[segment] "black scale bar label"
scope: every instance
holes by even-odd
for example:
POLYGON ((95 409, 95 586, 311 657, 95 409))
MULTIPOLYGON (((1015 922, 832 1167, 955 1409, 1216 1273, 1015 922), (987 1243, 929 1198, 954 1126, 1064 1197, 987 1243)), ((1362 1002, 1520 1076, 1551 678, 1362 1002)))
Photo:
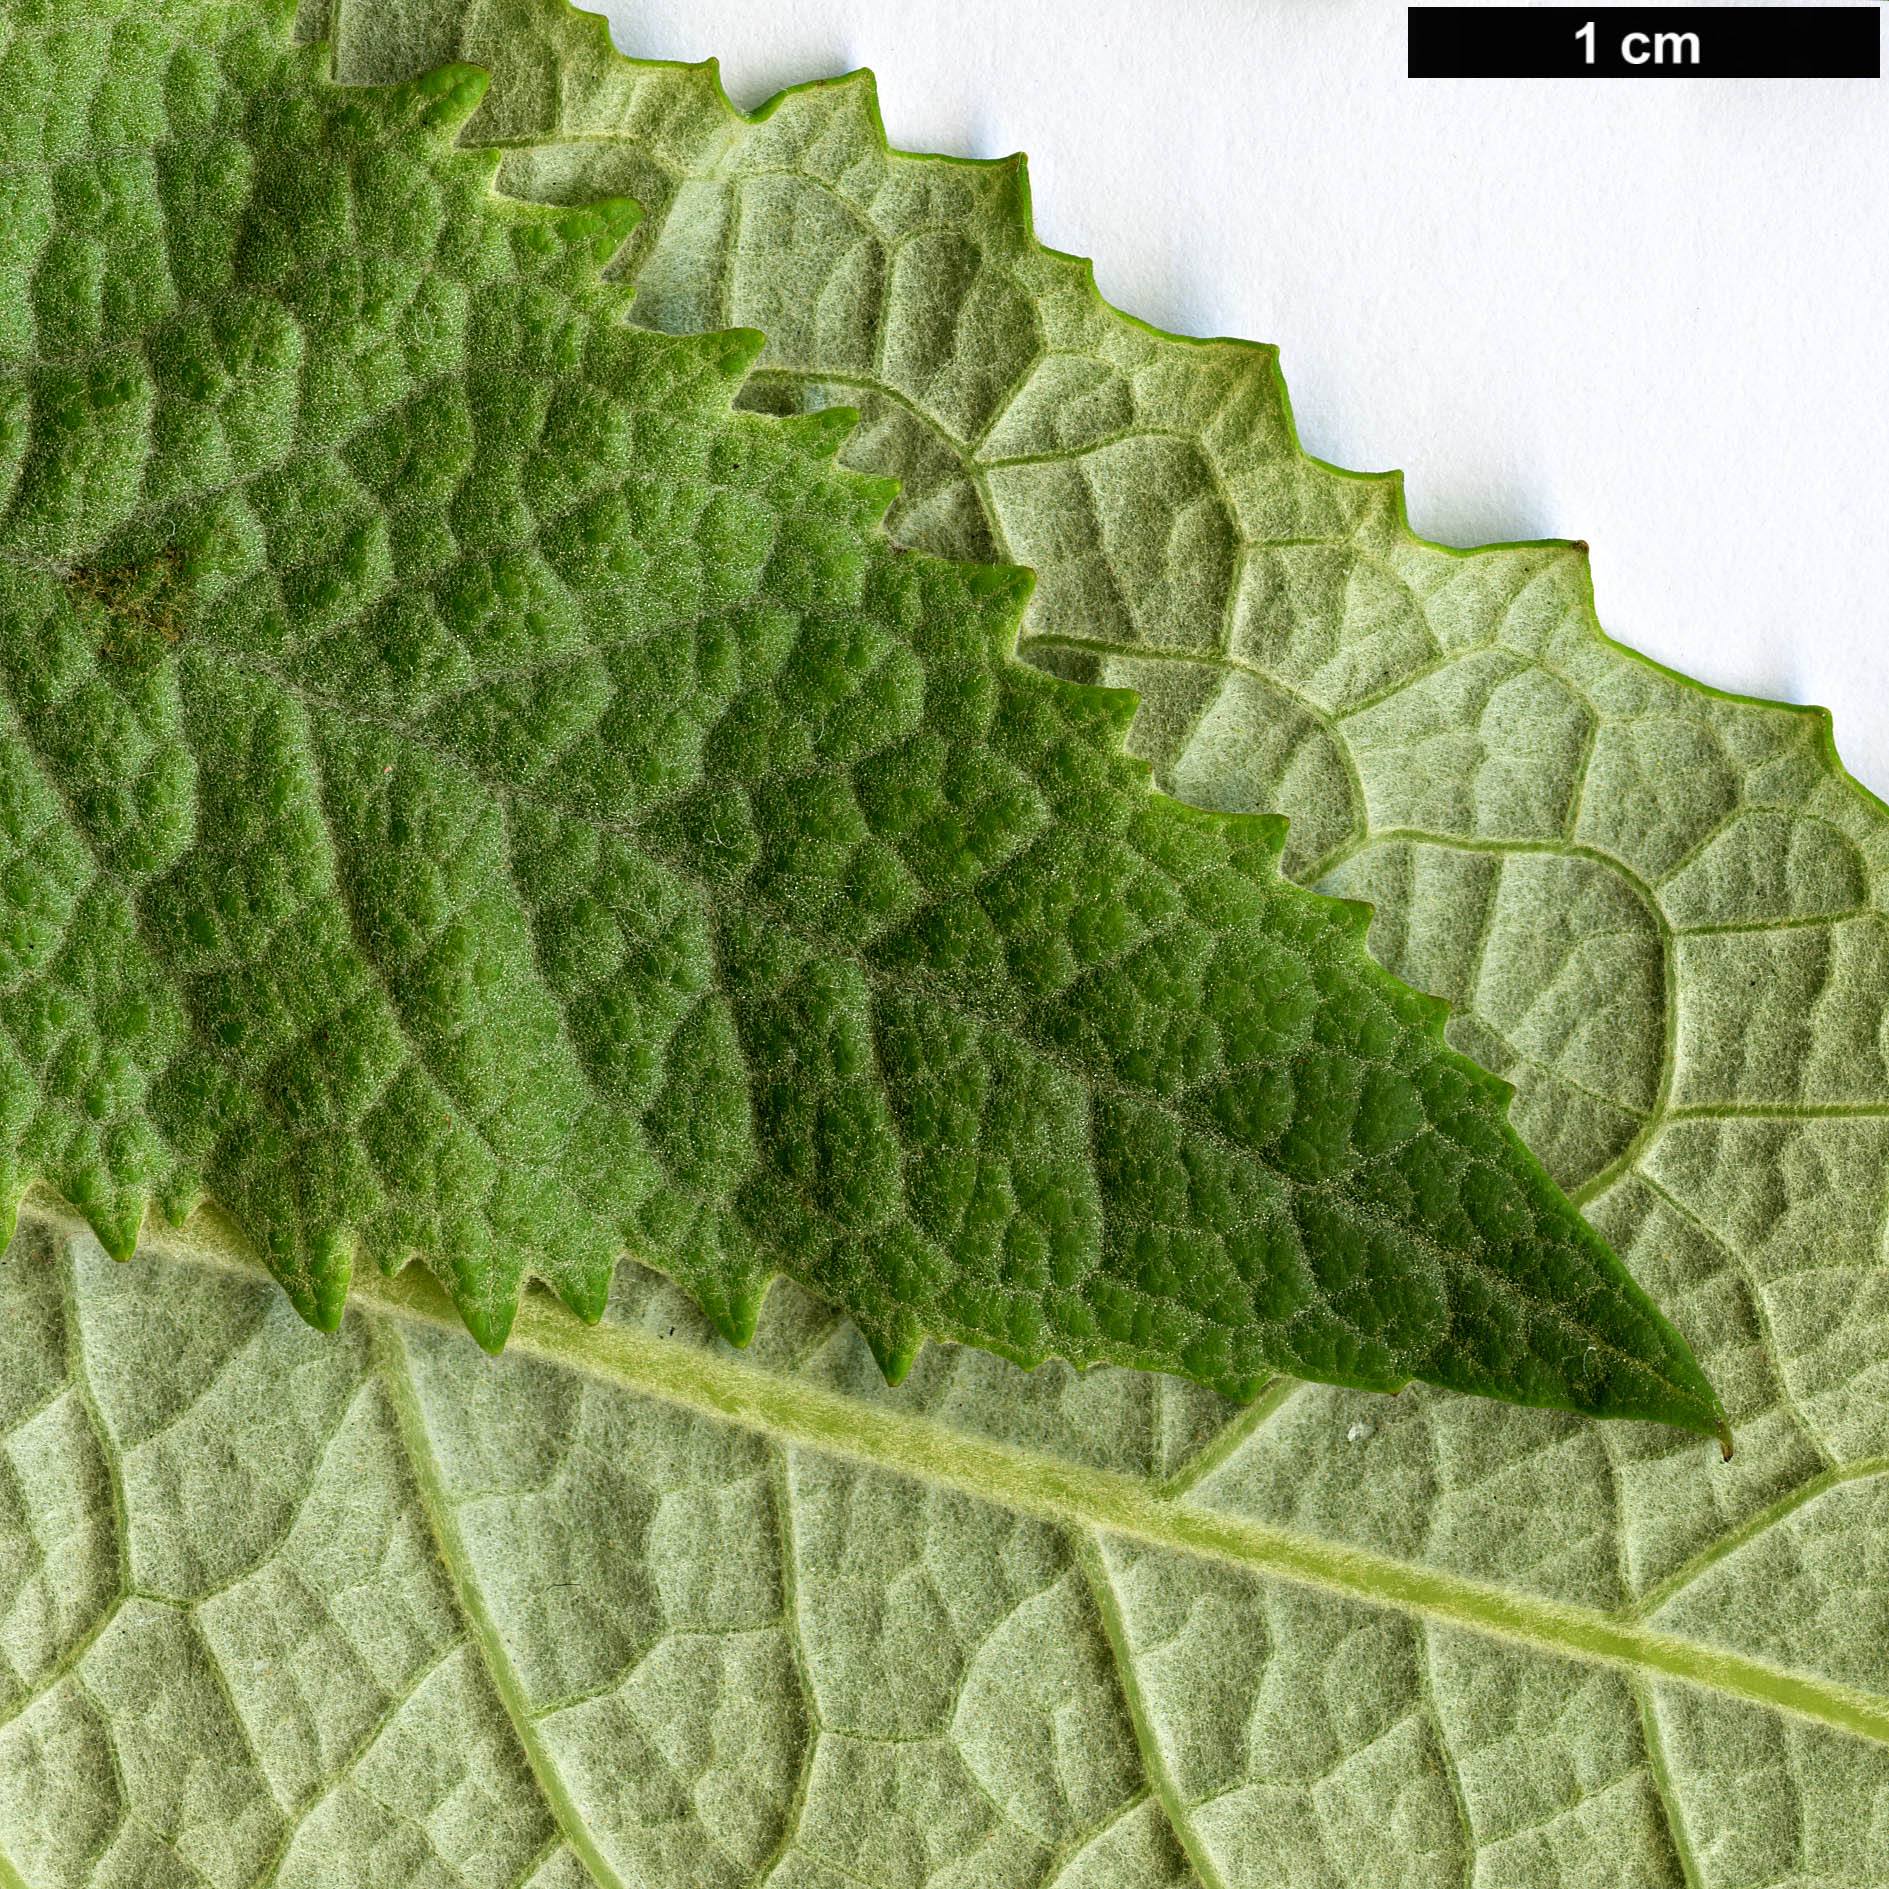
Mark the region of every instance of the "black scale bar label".
POLYGON ((1880 77, 1880 10, 1875 6, 1756 6, 1738 7, 1409 7, 1408 12, 1408 72, 1410 77, 1602 77, 1606 78, 1769 77, 1880 77))

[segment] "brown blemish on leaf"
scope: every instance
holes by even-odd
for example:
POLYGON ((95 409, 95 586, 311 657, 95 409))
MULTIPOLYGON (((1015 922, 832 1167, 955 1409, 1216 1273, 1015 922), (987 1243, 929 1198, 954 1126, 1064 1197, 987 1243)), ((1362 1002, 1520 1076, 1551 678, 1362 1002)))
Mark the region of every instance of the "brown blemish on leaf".
POLYGON ((119 665, 142 670, 154 667, 183 641, 188 629, 185 591, 187 576, 183 554, 173 546, 139 562, 108 568, 77 566, 63 580, 74 611, 95 635, 101 656, 119 665))

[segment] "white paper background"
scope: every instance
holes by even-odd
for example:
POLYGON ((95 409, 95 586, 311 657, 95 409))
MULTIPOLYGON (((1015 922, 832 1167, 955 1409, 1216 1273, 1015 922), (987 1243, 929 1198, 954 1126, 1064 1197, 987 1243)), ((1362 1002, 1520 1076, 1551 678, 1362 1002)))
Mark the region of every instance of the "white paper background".
POLYGON ((1830 706, 1841 754, 1860 779, 1889 796, 1889 264, 1889 93, 1876 81, 1411 81, 1404 76, 1404 8, 1388 0, 613 0, 616 42, 638 56, 720 59, 730 96, 749 109, 782 86, 867 64, 877 73, 888 134, 904 148, 979 156, 1029 152, 1039 235, 1053 246, 1094 257, 1101 290, 1124 310, 1173 330, 1276 341, 1307 448, 1353 469, 1404 468, 1414 527, 1452 544, 1549 535, 1589 540, 1602 623, 1619 639, 1719 687, 1830 706))

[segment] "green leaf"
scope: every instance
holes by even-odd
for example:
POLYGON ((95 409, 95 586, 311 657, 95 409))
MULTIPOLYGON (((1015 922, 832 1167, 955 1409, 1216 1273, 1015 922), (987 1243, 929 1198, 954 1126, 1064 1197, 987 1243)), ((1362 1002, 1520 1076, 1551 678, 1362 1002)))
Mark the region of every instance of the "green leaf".
MULTIPOLYGON (((1580 545, 1505 546, 1459 555, 1409 535, 1395 478, 1355 479, 1300 454, 1270 349, 1161 337, 1100 303, 1081 264, 1033 245, 1022 170, 887 153, 865 77, 792 92, 748 120, 728 108, 709 71, 608 58, 595 23, 549 6, 474 15, 530 36, 532 65, 465 41, 497 74, 483 111, 511 134, 504 187, 554 197, 631 176, 650 213, 611 272, 638 285, 637 319, 684 322, 692 298, 737 321, 765 285, 779 307, 854 311, 874 361, 895 322, 946 340, 934 376, 866 387, 828 331, 804 324, 762 361, 745 399, 779 408, 843 400, 869 411, 842 458, 908 480, 893 530, 944 551, 1024 554, 1007 520, 1023 519, 1041 579, 1024 626, 1026 654, 1144 691, 1130 739, 1170 790, 1224 807, 1289 811, 1288 870, 1380 901, 1370 942, 1403 976, 1453 999, 1449 1036, 1515 1080, 1523 1132, 1692 1338, 1739 1431, 1737 1461, 1709 1469, 1677 1439, 1407 1394, 1394 1403, 1311 1387, 1268 1394, 1251 1436, 1194 1496, 1317 1537, 1654 1622, 1880 1698, 1885 1690, 1875 1562, 1889 1461, 1889 1286, 1880 1233, 1889 1210, 1882 808, 1841 771, 1822 713, 1728 698, 1657 669, 1600 635, 1580 545), (990 353, 976 314, 1007 300, 1039 325, 1044 353, 968 427, 939 398, 990 353), (913 246, 921 212, 934 247, 954 233, 978 264, 915 300, 844 301, 846 284, 913 246), (1188 615, 1143 574, 1184 528, 1234 544, 1228 580, 1188 615)), ((1166 1760, 1211 1829, 1219 1882, 1561 1884, 1876 1884, 1888 1874, 1889 1763, 1880 1733, 1849 1738, 1630 1666, 1626 1681, 1308 1601, 1155 1559, 1140 1631, 1166 1707, 1166 1760)), ((377 7, 384 60, 437 9, 377 7)), ((337 52, 344 77, 367 72, 352 26, 337 52)))
MULTIPOLYGON (((1241 1412, 1186 1382, 1112 1368, 1023 1371, 981 1352, 929 1345, 892 1390, 853 1327, 793 1287, 778 1287, 746 1352, 731 1352, 671 1282, 626 1265, 602 1325, 587 1327, 534 1289, 499 1360, 479 1352, 421 1269, 361 1280, 337 1335, 314 1334, 208 1221, 118 1267, 72 1219, 33 1205, 0 1276, 0 1882, 40 1889, 393 1889, 759 1888, 1278 1889, 1278 1885, 1628 1889, 1875 1888, 1889 1865, 1889 1686, 1878 1574, 1889 1484, 1881 1458, 1778 1477, 1780 1418, 1765 1433, 1769 1488, 1695 1438, 1411 1389, 1397 1398, 1291 1383, 1241 1412)), ((1725 1293, 1699 1306, 1708 1361, 1735 1370, 1753 1339, 1725 1293)))
MULTIPOLYGON (((1106 307, 1082 264, 1033 242, 1022 160, 980 165, 888 151, 867 74, 792 91, 745 118, 722 97, 712 69, 630 61, 611 52, 601 22, 545 0, 511 0, 464 15, 423 0, 382 0, 345 18, 336 71, 352 79, 395 70, 413 42, 489 60, 497 79, 472 133, 509 139, 501 183, 524 196, 630 188, 648 211, 611 271, 638 286, 635 318, 670 325, 799 310, 769 341, 743 399, 782 409, 845 400, 867 413, 841 459, 908 482, 890 523, 909 542, 956 555, 1010 555, 1038 570, 1021 650, 1055 671, 1139 690, 1129 741, 1168 791, 1206 806, 1289 814, 1285 869, 1308 883, 1375 902, 1371 946, 1400 977, 1451 1000, 1450 1040, 1516 1084, 1515 1125, 1644 1278, 1673 1218, 1763 1338, 1766 1373, 1826 1449, 1870 1455, 1888 1449, 1889 1280, 1880 1245, 1889 1192, 1889 953, 1885 943, 1885 810, 1840 768, 1824 712, 1731 698, 1664 671, 1605 639, 1595 619, 1584 546, 1544 542, 1456 553, 1408 532, 1398 477, 1345 475, 1301 453, 1271 348, 1165 337, 1106 307)), ((1730 1392, 1740 1432, 1764 1403, 1730 1392)))
POLYGON ((337 88, 255 8, 48 14, 14 0, 0 79, 12 201, 1 384, 16 414, 0 538, 0 777, 9 904, 0 1123, 12 1186, 47 1182, 125 1254, 153 1198, 174 1218, 205 1194, 236 1214, 306 1317, 333 1326, 357 1259, 431 1266, 482 1343, 502 1344, 528 1274, 594 1318, 625 1247, 687 1284, 730 1338, 747 1336, 770 1278, 786 1272, 852 1314, 894 1378, 929 1333, 1005 1352, 1166 1367, 1251 1397, 1275 1368, 1391 1388, 1415 1376, 1518 1399, 1722 1431, 1722 1414, 1684 1345, 1505 1127, 1505 1091, 1441 1043, 1440 1007, 1399 987, 1363 953, 1364 912, 1292 889, 1275 872, 1279 822, 1198 814, 1157 796, 1117 749, 1127 698, 1054 681, 1008 660, 1025 578, 894 553, 877 529, 890 490, 827 464, 845 425, 727 412, 758 337, 668 340, 623 325, 624 293, 592 279, 633 219, 620 201, 564 212, 494 200, 486 160, 446 148, 484 83, 461 65, 380 92, 337 88))

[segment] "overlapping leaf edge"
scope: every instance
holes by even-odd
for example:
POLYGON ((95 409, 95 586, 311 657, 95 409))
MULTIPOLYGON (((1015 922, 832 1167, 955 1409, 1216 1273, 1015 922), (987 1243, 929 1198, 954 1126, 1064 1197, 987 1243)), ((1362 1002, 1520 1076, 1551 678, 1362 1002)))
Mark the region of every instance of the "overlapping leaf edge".
MULTIPOLYGON (((1046 676, 1041 679, 1084 700, 1111 751, 1134 770, 1167 816, 1239 832, 1277 865, 1288 825, 1283 815, 1202 810, 1153 788, 1149 763, 1120 751, 1137 699, 1133 692, 1046 676)), ((1446 1063, 1505 1112, 1514 1087, 1446 1043, 1447 1001, 1405 986, 1363 949, 1373 910, 1368 904, 1292 886, 1293 892, 1333 910, 1357 947, 1353 964, 1416 1018, 1446 1063)), ((839 406, 793 420, 745 414, 749 422, 783 426, 804 454, 870 500, 862 510, 882 524, 899 491, 898 482, 839 466, 837 456, 858 415, 839 406)), ((1007 659, 1013 657, 1034 577, 1020 566, 930 560, 956 572, 969 591, 995 611, 991 629, 1007 659)), ((474 115, 483 99, 491 75, 475 64, 453 61, 406 82, 433 102, 425 123, 445 138, 474 115)), ((736 412, 735 398, 766 339, 758 330, 736 328, 673 338, 673 346, 694 349, 723 387, 723 411, 736 412)), ((138 1243, 139 1227, 107 1216, 98 1204, 68 1203, 38 1175, 17 1175, 0 1206, 0 1236, 9 1237, 29 1188, 48 1194, 84 1218, 114 1257, 129 1258, 138 1243)), ((339 1324, 352 1274, 352 1242, 342 1229, 337 1276, 316 1302, 296 1293, 297 1308, 322 1328, 339 1324)), ((605 1282, 553 1280, 527 1267, 519 1286, 539 1277, 585 1321, 601 1317, 605 1282)), ((215 1200, 205 1193, 147 1200, 140 1222, 156 1230, 181 1227, 215 1200)), ((534 210, 492 189, 503 148, 463 135, 440 155, 483 166, 493 202, 534 210)), ((1686 1391, 1683 1416, 1670 1419, 1718 1438, 1729 1455, 1730 1433, 1721 1409, 1686 1391)), ((745 1343, 759 1307, 752 1305, 710 1309, 711 1320, 730 1343, 745 1343)), ((250 11, 285 28, 294 14, 294 0, 236 0, 230 11, 250 11)), ((1505 1123, 1506 1138, 1551 1204, 1564 1199, 1546 1172, 1505 1123)), ((1692 1366, 1691 1355, 1641 1288, 1619 1267, 1632 1296, 1675 1341, 1682 1366, 1692 1366)), ((889 1351, 873 1346, 882 1368, 893 1383, 910 1367, 912 1350, 889 1351)), ((993 1341, 985 1347, 1027 1368, 1044 1359, 993 1341)), ((503 1347, 510 1317, 477 1337, 491 1350, 503 1347)), ((381 1261, 391 1275, 411 1266, 416 1254, 381 1261)), ((570 7, 573 16, 609 36, 605 21, 570 7)), ((1584 1234, 1618 1265, 1604 1240, 1581 1222, 1584 1234)), ((767 102, 762 117, 802 87, 793 87, 767 102)), ((306 46, 312 36, 297 30, 293 38, 306 46)), ((1132 1359, 1148 1369, 1162 1361, 1132 1359)))
MULTIPOLYGON (((617 51, 606 19, 571 0, 537 0, 572 47, 624 71, 689 74, 708 84, 731 129, 757 129, 798 96, 857 87, 856 105, 883 155, 924 164, 1012 174, 1014 182, 1002 212, 1021 244, 1078 275, 1094 308, 1129 329, 1188 349, 1237 350, 1263 362, 1294 452, 1305 465, 1341 483, 1377 491, 1392 534, 1413 547, 1465 564, 1477 558, 1515 552, 1562 553, 1557 565, 1578 585, 1579 630, 1600 650, 1702 700, 1775 714, 1807 728, 1812 758, 1834 792, 1853 794, 1872 814, 1889 814, 1889 804, 1851 773, 1840 756, 1829 709, 1715 687, 1611 637, 1598 620, 1587 542, 1567 538, 1510 539, 1463 547, 1426 538, 1410 527, 1402 471, 1359 472, 1306 451, 1298 431, 1276 346, 1227 336, 1201 337, 1169 332, 1116 306, 1101 294, 1089 260, 1038 241, 1034 234, 1027 157, 975 158, 904 150, 887 138, 873 74, 866 68, 786 86, 749 111, 734 104, 721 82, 719 62, 638 58, 617 51)), ((1663 1125, 1657 1106, 1608 1164, 1569 1189, 1577 1204, 1593 1200, 1629 1171, 1663 1125)), ((520 148, 608 134, 587 129, 500 135, 501 148, 520 148)), ((319 24, 336 0, 303 0, 303 16, 319 24)), ((793 377, 818 379, 816 369, 785 369, 793 377)), ((636 268, 621 272, 633 284, 636 268)))
MULTIPOLYGON (((1653 658, 1612 636, 1598 620, 1588 541, 1555 537, 1491 540, 1467 546, 1426 538, 1409 524, 1403 470, 1362 471, 1329 461, 1303 446, 1277 345, 1229 335, 1200 336, 1164 329, 1109 300, 1095 281, 1093 259, 1040 242, 1035 233, 1027 153, 987 159, 912 150, 891 144, 879 105, 877 75, 866 66, 785 86, 748 111, 736 104, 723 86, 717 56, 695 61, 642 58, 616 49, 607 18, 569 0, 538 0, 561 13, 565 26, 594 35, 597 50, 624 67, 697 74, 707 79, 728 116, 750 130, 765 124, 789 101, 804 94, 857 85, 882 152, 889 157, 962 168, 1016 173, 1018 231, 1024 243, 1046 258, 1078 269, 1095 306, 1116 320, 1159 341, 1191 348, 1235 349, 1266 362, 1295 453, 1316 470, 1343 481, 1384 490, 1390 498, 1395 532, 1413 546, 1461 561, 1512 551, 1562 551, 1577 559, 1589 629, 1600 644, 1663 678, 1714 700, 1812 720, 1823 760, 1840 784, 1888 815, 1889 802, 1851 772, 1837 751, 1833 716, 1829 708, 1720 688, 1653 658)), ((297 38, 325 37, 328 10, 340 0, 300 0, 297 38)), ((509 142, 473 139, 470 145, 504 154, 509 142)), ((838 406, 821 410, 856 421, 854 410, 838 406)), ((1287 823, 1280 815, 1242 816, 1279 820, 1282 835, 1287 823)), ((1019 629, 1029 601, 1026 594, 1018 610, 1019 629)), ((1115 691, 1131 702, 1134 691, 1115 691)), ((1630 1153, 1614 1165, 1624 1167, 1630 1153)))
MULTIPOLYGON (((1113 751, 1130 764, 1164 812, 1187 820, 1204 820, 1252 836, 1264 849, 1280 879, 1294 890, 1343 914, 1358 948, 1353 963, 1369 965, 1365 974, 1396 992, 1405 1003, 1413 999, 1426 1033, 1448 1063, 1498 1104, 1505 1126, 1513 1085, 1449 1044, 1444 1034, 1451 1008, 1447 1000, 1405 984, 1371 957, 1365 945, 1375 908, 1366 901, 1316 891, 1295 883, 1278 870, 1290 821, 1283 814, 1203 810, 1152 785, 1153 764, 1121 750, 1139 699, 1136 690, 1078 682, 1039 669, 1060 688, 1078 691, 1110 716, 1113 751)), ((703 72, 712 79, 719 99, 732 114, 758 125, 795 94, 862 80, 870 90, 872 121, 880 143, 890 153, 876 98, 876 80, 865 67, 833 79, 816 79, 784 88, 750 114, 741 114, 720 83, 719 62, 631 61, 614 48, 607 19, 565 0, 553 0, 567 22, 597 35, 600 49, 611 61, 703 72)), ((847 436, 860 420, 857 410, 840 404, 817 412, 775 419, 781 424, 803 429, 810 453, 827 463, 838 477, 872 491, 877 502, 876 522, 885 531, 885 519, 900 493, 900 481, 867 474, 838 463, 847 436)), ((1036 579, 1027 567, 999 563, 955 563, 975 593, 994 597, 1003 610, 999 633, 1006 660, 1019 661, 1019 639, 1036 579)), ((717 364, 726 379, 728 412, 766 344, 766 336, 756 328, 720 330, 713 334, 688 337, 727 344, 717 364)), ((477 93, 466 125, 459 134, 458 149, 479 154, 492 166, 493 177, 506 149, 504 140, 488 141, 472 134, 491 74, 472 61, 439 70, 477 76, 477 93)), ((1145 332, 1199 346, 1226 345, 1216 339, 1172 336, 1108 304, 1095 285, 1089 260, 1039 245, 1047 254, 1079 264, 1098 303, 1145 332)), ((980 167, 1015 165, 1019 175, 1021 212, 1027 237, 1034 244, 1025 157, 1021 153, 1007 159, 926 158, 926 160, 980 167)), ((1728 1461, 1733 1452, 1733 1433, 1717 1401, 1708 1411, 1689 1416, 1687 1426, 1717 1440, 1728 1461)), ((751 1307, 746 1318, 709 1308, 710 1321, 727 1342, 745 1346, 755 1323, 751 1307)), ((868 1333, 868 1341, 889 1383, 897 1385, 912 1366, 914 1351, 888 1352, 868 1333)), ((1402 473, 1355 474, 1336 467, 1325 468, 1357 481, 1394 483, 1399 521, 1408 529, 1403 513, 1402 473)), ((983 1346, 1028 1370, 1054 1354, 1012 1348, 995 1341, 983 1346)), ((1278 349, 1268 343, 1236 343, 1268 357, 1289 425, 1292 424, 1285 386, 1277 365, 1278 349)), ((1522 1150, 1532 1175, 1557 1195, 1561 1192, 1513 1128, 1507 1130, 1512 1145, 1522 1150)), ((587 1323, 601 1317, 601 1300, 583 1302, 559 1293, 587 1323)), ((1660 1310, 1633 1280, 1633 1292, 1667 1331, 1672 1329, 1660 1310)), ((320 36, 302 30, 302 13, 297 9, 295 38, 300 43, 326 42, 326 26, 320 36)), ((627 221, 622 242, 629 243, 641 218, 641 205, 627 221)), ((1603 1238, 1582 1222, 1591 1236, 1617 1261, 1603 1238)), ((1690 1349, 1679 1339, 1684 1362, 1691 1363, 1690 1349)), ((284 9, 296 8, 297 0, 275 0, 284 9)), ((321 0, 321 5, 337 4, 338 0, 321 0)))
MULTIPOLYGON (((1610 635, 1598 619, 1587 540, 1554 537, 1492 540, 1466 546, 1426 538, 1409 524, 1403 470, 1362 471, 1327 460, 1303 446, 1276 344, 1229 335, 1196 335, 1164 329, 1109 300, 1095 281, 1093 260, 1036 238, 1027 153, 983 159, 908 149, 891 144, 878 101, 878 76, 867 66, 784 86, 749 111, 735 103, 721 82, 719 57, 696 61, 643 58, 618 51, 607 18, 571 0, 537 0, 564 15, 565 26, 594 35, 599 51, 624 67, 698 74, 707 79, 728 116, 748 128, 760 127, 796 96, 858 85, 880 148, 888 157, 989 171, 1012 169, 1016 175, 1018 234, 1036 253, 1079 270, 1094 304, 1113 318, 1157 340, 1192 348, 1232 348, 1267 362, 1295 452, 1312 467, 1339 479, 1389 492, 1397 532, 1413 545, 1460 560, 1518 550, 1565 551, 1578 559, 1591 631, 1606 647, 1669 680, 1713 699, 1814 720, 1824 761, 1844 785, 1887 814, 1889 803, 1848 770, 1837 750, 1830 709, 1720 688, 1655 659, 1610 635)), ((297 38, 326 37, 327 10, 342 0, 301 0, 297 38)), ((508 142, 472 139, 470 145, 504 154, 508 142)), ((858 417, 842 405, 822 411, 858 417)), ((1244 816, 1278 819, 1284 833, 1284 815, 1244 816)), ((1133 691, 1116 691, 1132 701, 1133 691)))

